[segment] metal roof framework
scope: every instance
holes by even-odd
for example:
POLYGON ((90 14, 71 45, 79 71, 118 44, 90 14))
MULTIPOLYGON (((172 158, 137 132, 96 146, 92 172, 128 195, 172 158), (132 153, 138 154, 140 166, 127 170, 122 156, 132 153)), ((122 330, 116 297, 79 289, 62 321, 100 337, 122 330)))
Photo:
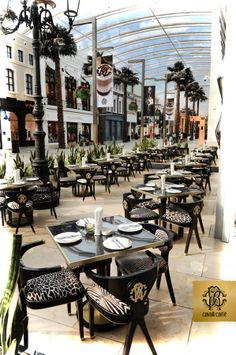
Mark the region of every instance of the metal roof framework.
MULTIPOLYGON (((136 60, 145 59, 145 77, 154 77, 159 80, 164 78, 168 66, 173 66, 175 62, 182 61, 185 67, 191 67, 195 79, 201 85, 205 77, 210 77, 211 51, 212 2, 200 0, 196 3, 191 1, 179 0, 177 5, 176 1, 152 0, 146 0, 147 6, 143 5, 144 1, 136 0, 123 0, 117 1, 100 0, 97 7, 93 2, 89 6, 87 1, 81 0, 79 13, 74 22, 73 34, 78 46, 78 50, 83 56, 92 55, 92 24, 77 25, 81 20, 96 18, 97 34, 97 48, 108 47, 114 47, 103 54, 107 55, 112 54, 114 65, 118 68, 128 66, 137 73, 141 72, 140 63, 129 64, 128 60, 136 60), (128 6, 130 2, 133 6, 128 6)), ((68 26, 63 11, 64 2, 57 2, 56 7, 53 11, 55 21, 63 26, 68 26)), ((160 88, 162 83, 152 83, 160 88)))

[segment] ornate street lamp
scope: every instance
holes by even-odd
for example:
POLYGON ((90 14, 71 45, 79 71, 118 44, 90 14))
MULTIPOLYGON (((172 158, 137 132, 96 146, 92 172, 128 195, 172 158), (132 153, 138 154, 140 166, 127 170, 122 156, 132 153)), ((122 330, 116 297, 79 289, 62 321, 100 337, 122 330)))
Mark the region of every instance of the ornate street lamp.
MULTIPOLYGON (((32 44, 35 60, 35 87, 34 98, 35 102, 33 112, 36 124, 36 129, 34 133, 35 139, 35 158, 32 163, 35 174, 45 183, 48 179, 48 165, 45 156, 45 133, 43 130, 43 115, 44 117, 43 100, 41 89, 40 64, 40 54, 42 42, 47 38, 47 33, 55 32, 55 38, 57 33, 57 27, 54 25, 53 16, 48 7, 49 6, 53 9, 56 5, 52 0, 34 0, 30 6, 28 6, 28 0, 20 0, 23 8, 17 17, 12 10, 7 9, 6 13, 0 16, 0 29, 5 35, 15 33, 23 23, 30 29, 32 30, 33 36, 32 44), (14 28, 4 26, 4 23, 4 22, 11 20, 13 22, 18 21, 14 28)), ((69 8, 69 0, 67 0, 67 8, 64 14, 68 20, 68 34, 71 31, 75 17, 77 16, 80 2, 80 0, 78 2, 76 11, 69 8)))

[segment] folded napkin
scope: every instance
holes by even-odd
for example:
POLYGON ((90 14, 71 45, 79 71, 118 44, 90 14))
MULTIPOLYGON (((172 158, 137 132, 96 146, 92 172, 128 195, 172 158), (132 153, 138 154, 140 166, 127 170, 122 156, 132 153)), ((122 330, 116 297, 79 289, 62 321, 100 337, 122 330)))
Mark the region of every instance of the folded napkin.
POLYGON ((94 234, 97 235, 101 235, 102 225, 102 220, 103 208, 101 207, 99 207, 95 209, 94 214, 94 234))
POLYGON ((14 169, 14 182, 19 182, 21 180, 20 173, 20 169, 16 169, 15 171, 14 169))

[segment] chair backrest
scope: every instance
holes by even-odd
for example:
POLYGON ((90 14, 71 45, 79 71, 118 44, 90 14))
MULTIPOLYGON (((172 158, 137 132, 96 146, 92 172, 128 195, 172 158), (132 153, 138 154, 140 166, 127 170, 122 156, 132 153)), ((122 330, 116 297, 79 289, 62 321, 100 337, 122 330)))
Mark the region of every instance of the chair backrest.
POLYGON ((153 200, 150 198, 140 198, 141 194, 139 194, 139 197, 134 195, 134 192, 129 192, 127 193, 123 193, 123 205, 125 217, 129 218, 129 212, 137 206, 137 204, 148 201, 153 200))
POLYGON ((79 168, 79 173, 81 176, 83 178, 87 180, 87 182, 90 182, 95 174, 96 174, 97 168, 88 168, 90 169, 85 168, 81 168, 80 170, 79 168))
POLYGON ((32 201, 33 197, 34 194, 37 188, 36 186, 35 188, 31 188, 27 190, 18 191, 12 190, 10 191, 9 189, 6 193, 6 197, 7 196, 9 200, 8 200, 9 202, 13 201, 17 203, 19 205, 19 209, 23 211, 26 207, 27 209, 27 203, 28 201, 32 201))
POLYGON ((34 267, 26 265, 23 261, 23 257, 24 255, 29 249, 45 244, 45 240, 38 240, 36 241, 27 243, 22 245, 21 249, 20 270, 20 278, 19 278, 21 288, 22 286, 23 288, 27 281, 33 278, 38 276, 56 271, 60 271, 61 270, 61 266, 46 267, 34 267))
POLYGON ((148 295, 155 281, 157 276, 158 268, 157 258, 154 254, 149 251, 145 251, 152 261, 152 265, 150 267, 140 271, 126 275, 118 276, 107 276, 99 275, 90 270, 85 270, 86 275, 103 288, 107 290, 113 295, 133 308, 137 308, 140 304, 143 304, 147 301, 148 295))

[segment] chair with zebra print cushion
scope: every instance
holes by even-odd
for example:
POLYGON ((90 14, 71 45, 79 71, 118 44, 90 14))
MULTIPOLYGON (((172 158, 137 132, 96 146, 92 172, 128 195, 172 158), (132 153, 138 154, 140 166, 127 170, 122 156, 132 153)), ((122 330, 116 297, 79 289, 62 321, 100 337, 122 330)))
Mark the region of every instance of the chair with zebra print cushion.
POLYGON ((157 277, 158 265, 156 256, 149 251, 145 252, 150 259, 150 263, 149 267, 127 275, 117 276, 105 276, 97 274, 90 270, 85 270, 87 276, 93 280, 94 284, 88 287, 85 291, 90 307, 90 317, 89 321, 90 331, 90 336, 94 337, 94 309, 96 309, 105 317, 112 322, 118 324, 129 324, 129 328, 126 333, 126 337, 123 351, 123 355, 128 355, 131 347, 132 341, 136 327, 139 325, 144 335, 151 350, 152 354, 156 355, 157 353, 155 349, 151 338, 146 326, 145 320, 144 316, 148 313, 149 307, 148 295, 157 277))
MULTIPOLYGON (((76 306, 76 314, 79 324, 79 330, 81 339, 84 339, 83 320, 83 305, 82 300, 84 296, 84 287, 79 278, 80 269, 64 269, 60 266, 48 267, 41 267, 39 268, 26 266, 23 259, 24 254, 30 249, 45 243, 43 240, 38 240, 30 243, 24 244, 21 249, 20 274, 20 280, 19 285, 23 312, 27 319, 27 308, 34 309, 43 309, 60 305, 67 304, 68 314, 71 314, 71 302, 75 302, 76 306)), ((26 349, 28 346, 28 332, 26 328, 24 335, 24 343, 26 349)))

